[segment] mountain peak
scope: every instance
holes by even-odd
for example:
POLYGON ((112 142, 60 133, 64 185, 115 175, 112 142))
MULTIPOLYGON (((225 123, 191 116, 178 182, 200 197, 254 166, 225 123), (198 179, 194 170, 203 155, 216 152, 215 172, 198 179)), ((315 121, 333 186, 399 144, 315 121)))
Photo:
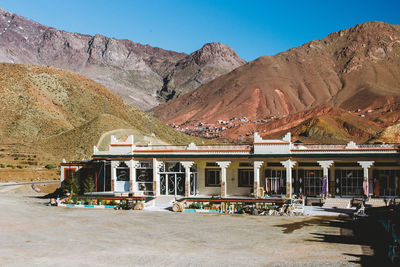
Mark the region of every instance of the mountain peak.
MULTIPOLYGON (((155 109, 156 116, 166 122, 187 127, 198 124, 200 122, 215 123, 219 120, 228 120, 233 117, 240 118, 246 117, 251 121, 269 120, 286 117, 296 112, 303 112, 324 105, 342 108, 353 114, 355 110, 376 110, 388 104, 395 103, 400 97, 400 82, 398 78, 400 74, 400 25, 393 25, 382 22, 368 22, 346 29, 331 34, 325 38, 312 41, 273 56, 261 57, 230 72, 165 105, 160 106, 155 109)), ((209 52, 211 46, 206 46, 201 51, 197 51, 200 58, 209 52)), ((247 133, 258 130, 249 126, 247 133)), ((394 114, 393 121, 399 119, 394 114)))
POLYGON ((243 59, 239 57, 235 51, 230 47, 224 44, 217 42, 213 42, 211 43, 207 43, 200 49, 190 54, 190 55, 196 63, 198 65, 203 65, 212 61, 221 59, 226 62, 230 62, 230 63, 238 66, 237 67, 246 63, 243 59))
POLYGON ((50 66, 66 69, 85 75, 106 86, 113 92, 118 94, 127 102, 142 109, 150 109, 165 100, 194 89, 206 82, 228 72, 233 69, 245 63, 230 47, 219 43, 206 44, 201 50, 193 53, 193 57, 184 53, 180 53, 129 41, 112 38, 99 34, 93 36, 89 35, 68 32, 49 27, 0 8, 0 62, 4 62, 50 66), (178 78, 169 83, 178 72, 178 78), (204 68, 204 66, 212 66, 212 68, 204 68), (184 64, 187 60, 190 64, 184 64), (164 93, 167 89, 166 98, 164 93))

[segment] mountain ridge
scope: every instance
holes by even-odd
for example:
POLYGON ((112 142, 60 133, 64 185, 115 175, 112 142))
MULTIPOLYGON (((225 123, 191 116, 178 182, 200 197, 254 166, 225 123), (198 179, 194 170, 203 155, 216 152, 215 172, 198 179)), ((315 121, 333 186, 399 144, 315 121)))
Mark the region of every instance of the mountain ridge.
MULTIPOLYGON (((197 83, 191 82, 199 70, 192 71, 190 65, 188 70, 180 73, 186 74, 181 84, 175 78, 175 83, 165 87, 165 78, 174 71, 177 63, 189 55, 133 42, 126 39, 109 38, 103 35, 97 34, 93 36, 85 34, 73 33, 46 26, 0 8, 0 61, 12 63, 51 66, 70 70, 86 76, 104 85, 119 95, 128 103, 145 110, 153 107, 164 101, 174 97, 165 98, 162 94, 158 95, 164 87, 176 91, 178 96, 181 90, 186 92, 196 88, 197 83)), ((234 64, 228 68, 224 67, 218 69, 220 73, 225 73, 238 66, 234 64)), ((203 73, 202 76, 210 76, 210 73, 203 73)))
MULTIPOLYGON (((379 82, 375 89, 381 89, 383 98, 381 102, 387 100, 384 94, 391 92, 391 96, 395 87, 396 96, 400 94, 400 82, 396 75, 400 73, 399 64, 400 32, 389 24, 374 22, 329 34, 326 38, 312 41, 303 45, 275 55, 261 57, 242 66, 225 75, 219 77, 194 91, 155 109, 157 115, 163 120, 167 122, 183 123, 189 120, 204 121, 224 119, 230 116, 246 116, 253 119, 259 119, 264 115, 282 116, 294 111, 300 111, 323 104, 341 107, 348 107, 348 101, 354 102, 353 96, 361 90, 370 90, 372 86, 367 86, 369 81, 374 87, 379 82), (348 33, 360 32, 360 29, 371 28, 371 24, 381 33, 375 32, 370 44, 360 52, 358 48, 366 45, 354 43, 359 38, 368 38, 368 31, 362 31, 354 36, 348 33), (351 77, 356 73, 362 72, 360 76, 372 76, 377 67, 382 69, 383 75, 389 76, 385 81, 381 81, 377 78, 363 80, 359 77, 351 77), (260 111, 248 115, 248 108, 256 104, 248 101, 255 94, 263 96, 259 101, 260 111), (214 113, 210 114, 200 110, 209 110, 216 106, 225 106, 214 113), (201 102, 201 98, 206 95, 213 101, 207 103, 201 102), (381 55, 382 49, 378 44, 387 49, 386 55, 381 55), (384 57, 388 57, 388 62, 383 62, 384 57), (178 105, 186 108, 177 110, 178 105), (351 40, 344 40, 347 36, 351 40), (186 118, 188 113, 190 118, 186 118)), ((355 105, 364 104, 363 108, 369 108, 364 101, 355 105)))
POLYGON ((340 108, 353 113, 359 109, 363 111, 378 109, 387 104, 397 103, 400 99, 400 40, 400 25, 392 25, 382 22, 368 22, 333 33, 322 39, 316 39, 302 45, 272 56, 263 56, 211 81, 195 90, 154 109, 156 116, 165 122, 184 127, 193 127, 200 122, 215 123, 220 120, 228 120, 233 117, 240 118, 245 117, 253 121, 271 117, 282 118, 294 113, 313 109, 319 106, 324 105, 340 108))

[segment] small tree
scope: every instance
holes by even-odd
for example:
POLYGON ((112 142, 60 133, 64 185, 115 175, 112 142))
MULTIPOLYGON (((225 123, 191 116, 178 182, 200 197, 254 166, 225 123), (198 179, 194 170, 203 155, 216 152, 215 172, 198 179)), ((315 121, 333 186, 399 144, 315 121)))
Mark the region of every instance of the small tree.
POLYGON ((88 175, 84 180, 82 185, 83 187, 83 193, 92 192, 94 192, 96 188, 95 189, 95 185, 93 177, 90 175, 88 175))
POLYGON ((77 179, 76 173, 72 173, 68 178, 64 180, 62 186, 64 195, 65 193, 69 193, 72 195, 79 193, 79 187, 77 179))

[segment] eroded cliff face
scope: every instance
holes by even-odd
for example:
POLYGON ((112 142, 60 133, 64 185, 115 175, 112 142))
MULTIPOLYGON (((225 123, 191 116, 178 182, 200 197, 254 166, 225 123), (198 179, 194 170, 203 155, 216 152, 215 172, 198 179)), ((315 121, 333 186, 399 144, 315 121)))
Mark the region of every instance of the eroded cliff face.
POLYGON ((128 103, 145 110, 151 108, 176 96, 194 89, 206 82, 239 66, 244 63, 233 50, 222 44, 208 44, 201 49, 189 55, 137 43, 127 40, 119 40, 100 35, 93 36, 67 32, 46 26, 12 13, 0 9, 0 62, 42 65, 48 65, 70 70, 87 76, 102 84, 122 97, 128 103), (198 62, 189 63, 193 54, 200 54, 198 62))

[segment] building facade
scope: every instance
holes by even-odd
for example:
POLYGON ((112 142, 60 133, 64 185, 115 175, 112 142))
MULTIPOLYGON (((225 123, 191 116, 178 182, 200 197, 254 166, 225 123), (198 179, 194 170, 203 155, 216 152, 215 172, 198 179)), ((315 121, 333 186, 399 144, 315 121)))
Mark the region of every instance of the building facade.
POLYGON ((187 146, 160 145, 134 146, 134 136, 129 136, 122 142, 112 136, 108 151, 99 151, 95 146, 92 161, 61 163, 61 180, 65 179, 74 172, 92 176, 95 181, 97 191, 110 194, 120 192, 136 195, 144 195, 205 196, 217 196, 221 197, 236 196, 256 197, 283 196, 289 198, 293 195, 316 196, 327 195, 333 197, 352 197, 366 195, 374 197, 400 196, 400 164, 398 144, 360 145, 350 142, 346 145, 313 145, 292 143, 290 132, 279 140, 264 140, 255 132, 253 145, 230 145, 198 146, 192 143, 187 146))

